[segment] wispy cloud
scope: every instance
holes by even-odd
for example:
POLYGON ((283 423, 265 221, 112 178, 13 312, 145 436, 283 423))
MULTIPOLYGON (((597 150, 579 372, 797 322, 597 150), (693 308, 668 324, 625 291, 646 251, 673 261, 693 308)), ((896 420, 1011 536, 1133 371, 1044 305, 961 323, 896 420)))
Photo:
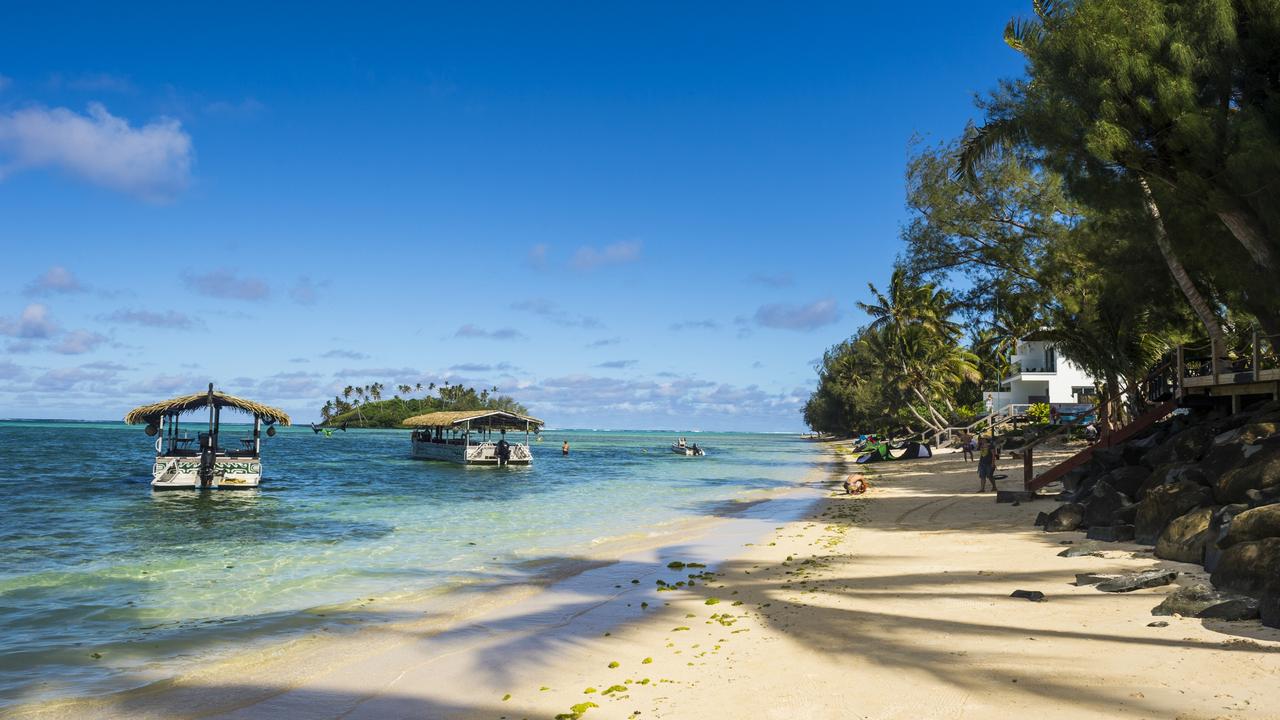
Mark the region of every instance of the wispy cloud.
POLYGON ((137 393, 165 395, 180 392, 191 392, 198 391, 201 386, 208 383, 209 379, 202 376, 187 374, 159 374, 144 379, 130 386, 129 390, 137 393))
POLYGON ((358 360, 368 359, 369 355, 360 352, 340 349, 335 349, 325 352, 320 356, 324 358, 340 358, 358 360))
POLYGON ((571 260, 572 267, 581 270, 590 270, 605 266, 631 263, 639 260, 642 248, 642 243, 638 241, 619 241, 600 248, 592 246, 584 246, 578 249, 571 260))
POLYGON ((770 287, 780 288, 789 287, 795 284, 794 278, 790 272, 781 272, 777 273, 755 273, 749 279, 753 283, 770 287))
POLYGON ((455 337, 475 338, 479 338, 499 340, 518 340, 526 337, 523 333, 513 328, 501 328, 493 330, 487 330, 471 324, 467 324, 460 327, 455 333, 455 337))
POLYGON ((26 286, 24 292, 28 295, 70 294, 84 292, 85 288, 69 270, 62 266, 53 266, 26 286))
POLYGON ((54 353, 71 355, 89 353, 108 340, 106 336, 86 330, 74 330, 65 334, 58 343, 51 347, 54 353))
POLYGON ((57 334, 59 330, 51 315, 47 306, 39 303, 33 303, 26 306, 16 319, 8 318, 0 318, 0 334, 16 338, 30 340, 50 338, 57 334))
POLYGON ((156 328, 187 330, 203 327, 203 322, 198 319, 173 310, 158 312, 146 310, 120 309, 108 314, 96 316, 99 321, 120 324, 128 324, 156 328))
POLYGON ((252 118, 264 112, 267 108, 263 103, 252 97, 247 97, 237 101, 216 100, 206 103, 203 107, 203 111, 208 115, 240 120, 252 118))
POLYGON ((87 73, 66 78, 60 75, 56 74, 50 78, 50 85, 64 85, 69 89, 81 92, 98 93, 110 92, 124 94, 134 94, 138 89, 129 77, 107 73, 87 73))
POLYGON ((308 306, 313 305, 317 302, 321 289, 327 286, 327 282, 315 282, 308 276, 301 276, 290 290, 289 293, 290 297, 295 303, 308 306))
POLYGON ((23 170, 42 168, 61 169, 94 184, 130 194, 150 202, 166 202, 188 186, 193 158, 192 140, 178 121, 170 118, 160 118, 140 127, 132 127, 127 120, 113 115, 100 103, 90 103, 86 115, 64 108, 30 107, 0 114, 0 180, 23 170))
POLYGON ((632 367, 637 364, 637 360, 613 360, 597 364, 595 367, 609 369, 623 369, 632 367))
POLYGON ((526 259, 526 264, 535 269, 543 269, 547 266, 549 246, 544 243, 538 243, 533 246, 528 253, 526 259))
POLYGON ((569 327, 579 327, 589 329, 602 328, 603 324, 598 318, 569 312, 561 308, 555 302, 542 298, 534 298, 514 303, 509 307, 515 310, 530 313, 544 318, 558 325, 569 327))
POLYGON ((0 360, 0 379, 7 380, 19 380, 24 379, 27 375, 26 369, 10 361, 4 360, 0 360))
POLYGON ((200 274, 184 273, 183 277, 188 287, 199 294, 215 298, 251 301, 265 299, 270 295, 269 286, 261 279, 240 276, 233 270, 221 268, 200 274))
POLYGON ((623 341, 621 337, 611 337, 609 338, 603 338, 589 343, 584 347, 591 348, 597 348, 611 346, 619 344, 623 341))
POLYGON ((694 320, 678 322, 670 325, 670 330, 677 331, 693 329, 716 330, 721 326, 717 321, 710 319, 704 319, 702 320, 694 320))
POLYGON ((476 373, 497 372, 510 372, 519 369, 510 363, 505 362, 495 364, 473 363, 464 363, 452 365, 449 369, 456 372, 472 372, 476 373))
POLYGON ((765 327, 803 331, 811 330, 837 322, 840 316, 836 299, 827 298, 804 305, 773 304, 761 306, 755 314, 755 319, 758 324, 765 327))

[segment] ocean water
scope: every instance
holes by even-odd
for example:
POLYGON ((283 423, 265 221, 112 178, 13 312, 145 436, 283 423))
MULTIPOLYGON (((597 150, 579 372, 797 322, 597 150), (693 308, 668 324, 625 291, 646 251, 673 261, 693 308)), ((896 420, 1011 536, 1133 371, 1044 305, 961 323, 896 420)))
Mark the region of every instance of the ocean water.
POLYGON ((264 485, 256 490, 152 492, 148 484, 154 446, 139 428, 117 424, 0 422, 0 706, 70 694, 88 694, 138 685, 160 670, 244 643, 280 636, 331 622, 356 601, 387 601, 476 583, 517 581, 568 563, 604 541, 659 531, 683 519, 702 516, 755 491, 795 486, 813 466, 813 446, 791 435, 697 433, 686 436, 708 450, 707 458, 687 458, 670 453, 671 433, 548 431, 535 447, 533 468, 480 468, 409 459, 407 431, 353 430, 324 437, 304 428, 286 428, 263 444, 264 485), (573 446, 568 458, 559 453, 563 439, 573 446))

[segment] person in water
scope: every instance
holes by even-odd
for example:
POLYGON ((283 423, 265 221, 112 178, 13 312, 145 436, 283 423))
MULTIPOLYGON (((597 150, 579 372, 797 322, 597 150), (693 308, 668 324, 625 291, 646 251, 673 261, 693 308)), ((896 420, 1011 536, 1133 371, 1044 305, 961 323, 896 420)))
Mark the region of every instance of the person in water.
POLYGON ((995 469, 996 449, 991 439, 983 437, 978 440, 978 472, 980 483, 979 493, 986 491, 986 485, 989 479, 993 491, 997 491, 995 480, 995 469))
POLYGON ((567 456, 570 451, 570 445, 566 439, 562 444, 562 455, 567 456))
POLYGON ((499 467, 500 466, 507 466, 510 456, 510 445, 505 438, 505 431, 496 446, 499 467))

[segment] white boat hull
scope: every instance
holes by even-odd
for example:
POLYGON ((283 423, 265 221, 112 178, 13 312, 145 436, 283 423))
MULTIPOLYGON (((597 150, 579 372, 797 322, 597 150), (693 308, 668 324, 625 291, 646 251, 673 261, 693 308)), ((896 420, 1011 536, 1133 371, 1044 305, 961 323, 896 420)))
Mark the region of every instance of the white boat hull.
MULTIPOLYGON (((496 443, 487 443, 470 445, 424 442, 413 440, 412 445, 411 458, 418 459, 444 461, 467 465, 499 465, 496 443)), ((532 465, 532 457, 527 444, 511 443, 508 465, 532 465)))
MULTIPOLYGON (((153 478, 151 485, 153 489, 189 489, 201 487, 199 474, 200 458, 193 456, 157 457, 153 469, 153 478)), ((209 488, 234 489, 255 488, 259 486, 261 481, 261 461, 253 458, 216 457, 213 476, 209 488)))

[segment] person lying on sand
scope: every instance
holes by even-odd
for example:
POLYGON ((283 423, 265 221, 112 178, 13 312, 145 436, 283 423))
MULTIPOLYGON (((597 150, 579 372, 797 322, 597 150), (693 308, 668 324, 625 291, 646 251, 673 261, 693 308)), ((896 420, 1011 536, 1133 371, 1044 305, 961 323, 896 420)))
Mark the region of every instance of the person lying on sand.
POLYGON ((865 478, 859 474, 852 474, 846 478, 843 484, 843 488, 847 494, 859 495, 865 493, 868 488, 865 478))

